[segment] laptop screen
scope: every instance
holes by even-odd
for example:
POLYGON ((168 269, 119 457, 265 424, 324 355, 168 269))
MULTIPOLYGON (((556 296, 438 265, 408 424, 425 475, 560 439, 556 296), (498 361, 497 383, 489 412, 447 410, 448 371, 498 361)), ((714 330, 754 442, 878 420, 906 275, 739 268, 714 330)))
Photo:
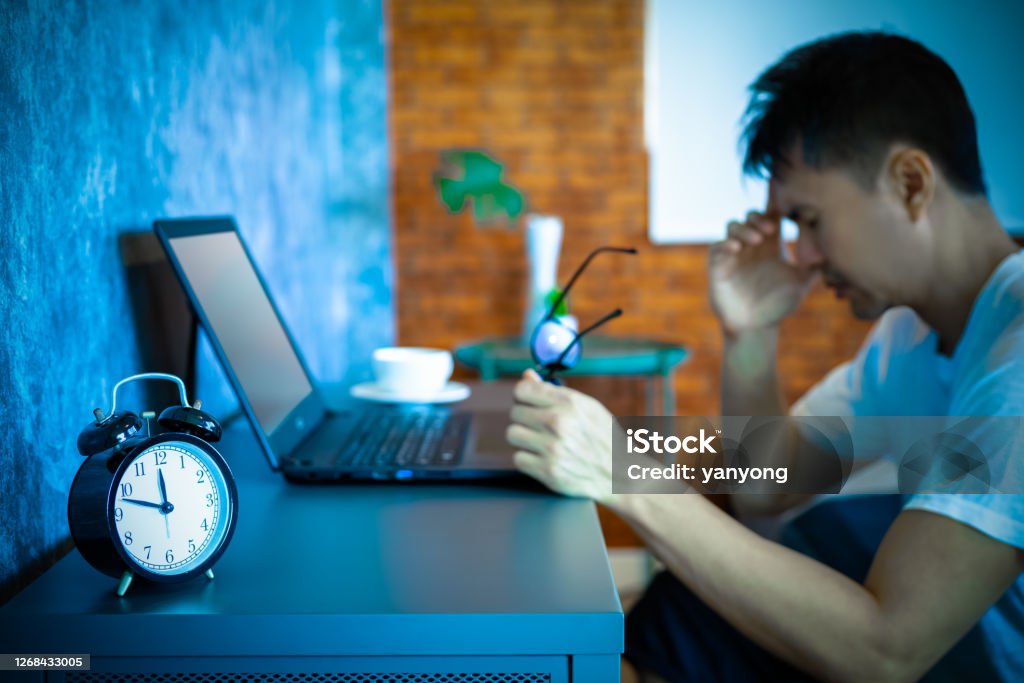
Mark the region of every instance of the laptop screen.
POLYGON ((219 343, 264 433, 269 436, 282 422, 314 389, 276 314, 236 231, 230 231, 171 237, 167 241, 210 327, 208 331, 219 343))

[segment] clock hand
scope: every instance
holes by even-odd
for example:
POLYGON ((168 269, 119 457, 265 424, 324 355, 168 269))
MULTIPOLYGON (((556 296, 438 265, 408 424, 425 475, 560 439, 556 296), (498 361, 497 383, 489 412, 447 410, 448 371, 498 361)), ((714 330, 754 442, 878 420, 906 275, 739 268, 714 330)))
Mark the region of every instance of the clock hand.
POLYGON ((158 470, 158 484, 161 497, 161 504, 165 506, 168 502, 165 481, 161 470, 158 470))
POLYGON ((173 507, 168 501, 167 496, 166 486, 163 474, 163 469, 158 469, 158 485, 161 498, 161 511, 163 515, 165 523, 165 529, 166 537, 170 540, 169 521, 168 516, 173 507))
POLYGON ((151 507, 159 510, 165 515, 174 510, 174 505, 168 503, 158 503, 126 498, 121 498, 122 501, 145 507, 151 507))
POLYGON ((122 498, 123 502, 131 503, 136 505, 155 508, 161 510, 163 509, 163 504, 146 501, 132 499, 126 498, 122 498))

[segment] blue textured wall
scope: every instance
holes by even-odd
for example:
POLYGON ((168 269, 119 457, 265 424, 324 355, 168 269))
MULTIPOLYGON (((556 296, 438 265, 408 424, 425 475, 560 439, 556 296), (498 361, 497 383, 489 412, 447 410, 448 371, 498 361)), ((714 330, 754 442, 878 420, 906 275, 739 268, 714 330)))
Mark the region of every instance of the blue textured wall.
POLYGON ((4 1, 0 6, 0 316, 4 336, 0 354, 0 602, 66 547, 66 494, 80 460, 73 441, 95 405, 107 406, 114 381, 143 369, 126 314, 131 309, 116 238, 120 232, 145 229, 158 216, 233 213, 314 372, 320 379, 352 381, 366 377, 369 350, 393 339, 382 9, 378 2, 355 0, 56 3, 4 1))

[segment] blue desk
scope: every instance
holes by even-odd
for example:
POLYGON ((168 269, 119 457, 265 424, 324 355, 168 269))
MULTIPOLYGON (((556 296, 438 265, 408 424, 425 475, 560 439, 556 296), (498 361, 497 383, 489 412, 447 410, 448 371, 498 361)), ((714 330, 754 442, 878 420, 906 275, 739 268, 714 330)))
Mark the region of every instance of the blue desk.
MULTIPOLYGON (((228 429, 222 448, 239 482, 239 519, 233 543, 215 568, 216 581, 200 580, 167 590, 138 584, 121 600, 114 595, 115 581, 92 570, 75 550, 0 610, 0 652, 91 654, 93 673, 50 674, 46 680, 89 681, 112 680, 96 672, 221 674, 194 678, 203 681, 443 681, 451 683, 617 681, 623 641, 622 615, 593 504, 532 490, 460 485, 301 485, 288 483, 270 472, 245 424, 228 429), (321 679, 297 674, 330 674, 321 679)), ((188 679, 127 676, 117 681, 188 679)))

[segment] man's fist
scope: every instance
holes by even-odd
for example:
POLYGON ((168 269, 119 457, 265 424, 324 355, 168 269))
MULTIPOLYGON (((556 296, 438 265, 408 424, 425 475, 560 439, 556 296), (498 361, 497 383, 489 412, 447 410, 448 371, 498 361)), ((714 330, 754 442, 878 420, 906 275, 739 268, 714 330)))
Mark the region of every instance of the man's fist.
POLYGON ((515 455, 516 467, 559 493, 590 498, 607 503, 612 497, 612 456, 613 428, 619 428, 610 412, 594 398, 572 389, 543 382, 535 372, 527 370, 515 388, 516 403, 511 412, 511 423, 506 435, 509 443, 518 449, 515 455))
POLYGON ((816 274, 815 270, 800 267, 784 259, 780 237, 779 217, 751 211, 743 222, 733 221, 728 224, 726 239, 711 245, 709 260, 709 295, 711 306, 726 334, 735 335, 752 330, 775 326, 796 309, 811 286, 816 274))

